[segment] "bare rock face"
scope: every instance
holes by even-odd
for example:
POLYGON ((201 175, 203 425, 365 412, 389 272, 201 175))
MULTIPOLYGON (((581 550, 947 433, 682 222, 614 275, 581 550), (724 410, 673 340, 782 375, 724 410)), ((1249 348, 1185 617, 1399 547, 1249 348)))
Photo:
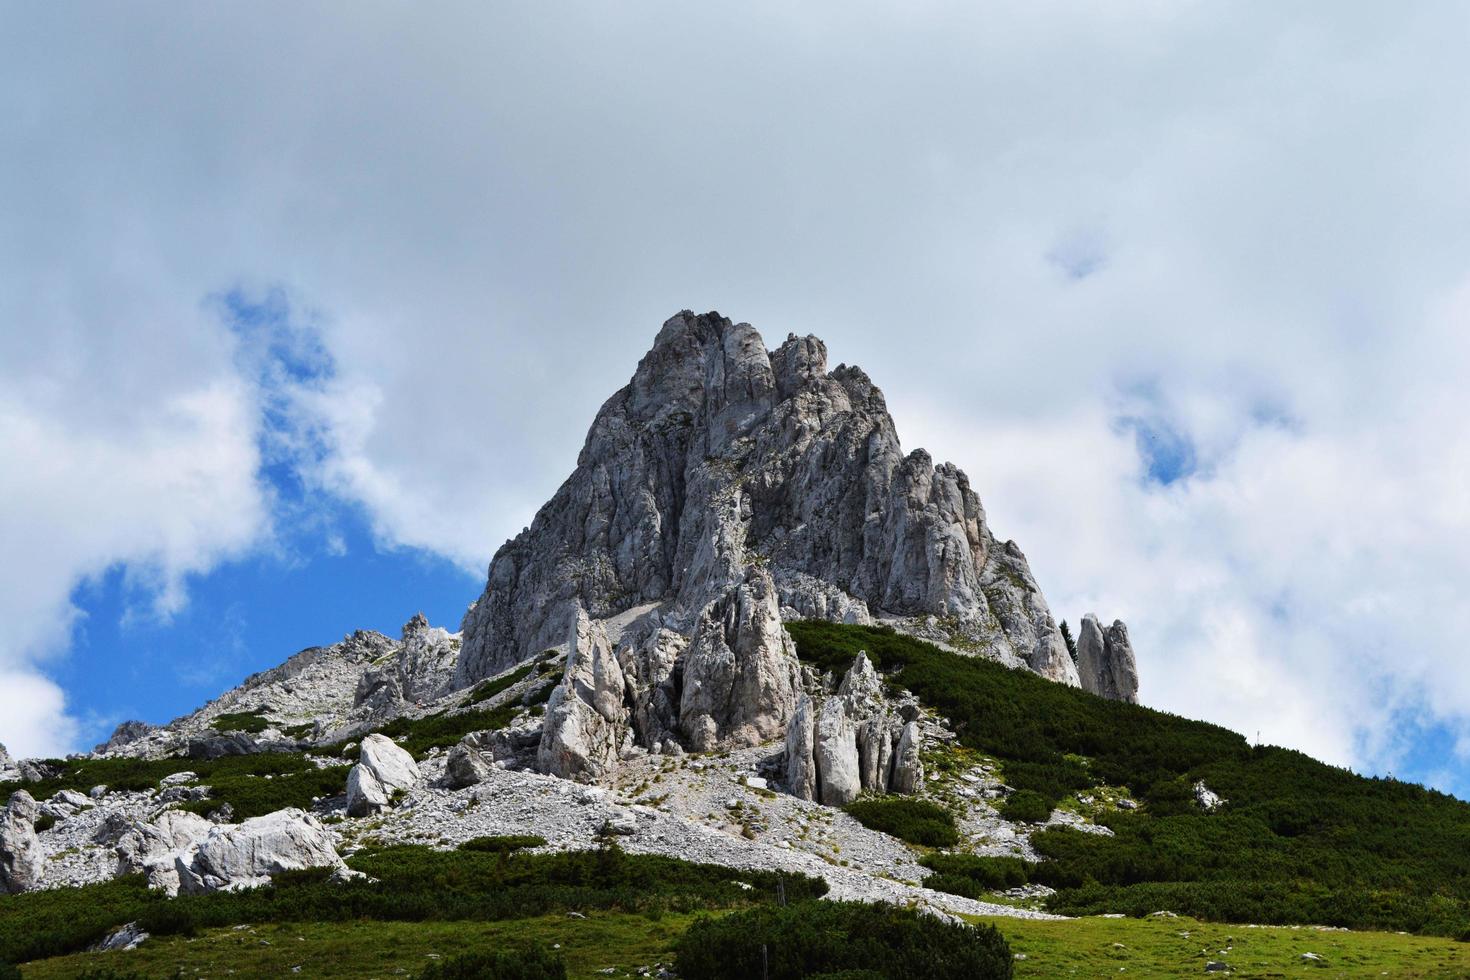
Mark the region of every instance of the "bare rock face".
POLYGON ((411 754, 400 747, 389 738, 380 734, 371 734, 364 737, 359 748, 359 761, 349 773, 347 785, 347 806, 350 816, 363 816, 378 812, 388 807, 396 793, 409 791, 419 785, 421 778, 418 767, 411 754))
POLYGON ((1088 614, 1082 619, 1077 640, 1077 661, 1082 686, 1085 690, 1106 698, 1137 703, 1138 677, 1136 663, 1126 626, 1118 620, 1104 630, 1095 614, 1088 614))
POLYGON ((24 790, 15 790, 0 817, 0 892, 14 894, 34 889, 40 885, 44 870, 44 856, 34 825, 40 813, 34 798, 24 790))
POLYGON ((624 703, 626 688, 622 669, 614 655, 603 626, 578 610, 573 623, 564 678, 552 693, 547 705, 538 757, 539 770, 566 778, 589 780, 605 774, 615 767, 629 735, 628 711, 624 703))
POLYGON ((247 820, 236 826, 214 828, 206 839, 194 845, 175 859, 180 891, 191 895, 227 889, 249 888, 269 883, 271 874, 316 867, 343 868, 343 863, 336 851, 332 837, 317 819, 298 809, 287 809, 247 820))
MULTIPOLYGON (((775 587, 777 613, 861 623, 880 616, 897 624, 934 619, 954 644, 1074 685, 1078 678, 1019 547, 995 539, 965 475, 950 464, 937 465, 921 450, 904 455, 881 393, 857 367, 827 369, 825 345, 815 337, 793 337, 771 352, 754 329, 717 315, 683 312, 667 321, 628 385, 603 404, 591 428, 573 473, 525 531, 496 552, 485 591, 465 616, 457 683, 464 687, 562 643, 580 612, 603 621, 640 606, 659 606, 663 627, 690 639, 689 663, 719 667, 731 645, 710 631, 706 609, 722 619, 745 600, 730 598, 758 567, 775 587)), ((692 743, 727 737, 693 704, 700 712, 680 722, 692 743)), ((651 691, 680 676, 677 665, 666 678, 638 677, 637 686, 651 691)), ((736 722, 735 730, 760 731, 750 720, 736 722)))

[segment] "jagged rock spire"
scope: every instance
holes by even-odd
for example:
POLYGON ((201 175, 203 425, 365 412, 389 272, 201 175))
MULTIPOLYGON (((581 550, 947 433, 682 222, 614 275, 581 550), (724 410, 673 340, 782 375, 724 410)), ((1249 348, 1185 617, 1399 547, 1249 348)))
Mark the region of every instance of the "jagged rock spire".
POLYGON ((580 612, 601 620, 645 604, 658 604, 665 627, 689 637, 707 606, 739 586, 756 565, 768 574, 788 615, 823 615, 861 623, 873 616, 935 619, 958 645, 1075 685, 1076 671, 1019 547, 993 538, 967 477, 950 463, 937 466, 925 451, 903 454, 882 394, 861 369, 842 365, 828 372, 826 347, 818 338, 792 336, 772 353, 751 325, 685 311, 667 321, 628 385, 606 401, 593 423, 574 471, 526 530, 496 552, 484 593, 465 616, 458 682, 465 686, 564 642, 580 612))
POLYGON ((1082 688, 1101 697, 1137 703, 1138 677, 1136 663, 1126 627, 1119 619, 1105 629, 1101 626, 1097 616, 1090 613, 1082 618, 1077 641, 1078 666, 1082 688))

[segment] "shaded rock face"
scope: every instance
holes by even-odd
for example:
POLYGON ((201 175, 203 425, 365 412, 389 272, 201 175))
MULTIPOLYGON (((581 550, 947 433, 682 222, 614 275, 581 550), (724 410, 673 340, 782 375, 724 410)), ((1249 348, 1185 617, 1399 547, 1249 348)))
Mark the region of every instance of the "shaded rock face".
POLYGON ((1082 618, 1077 639, 1077 661, 1082 687, 1089 692, 1111 699, 1137 703, 1138 677, 1135 658, 1126 626, 1118 620, 1104 630, 1095 614, 1088 614, 1082 618))
POLYGON ((44 856, 34 825, 41 812, 32 796, 24 790, 16 790, 11 795, 4 811, 0 813, 0 892, 14 894, 34 889, 40 885, 44 870, 44 856))
POLYGON ((892 705, 884 693, 882 682, 865 654, 859 654, 841 681, 836 693, 825 697, 803 694, 799 700, 785 741, 785 782, 788 793, 838 807, 849 803, 862 792, 917 794, 923 789, 924 775, 920 754, 923 741, 917 723, 905 720, 904 706, 892 705))
MULTIPOLYGON (((713 634, 706 611, 743 585, 756 567, 774 584, 777 612, 863 623, 874 617, 936 617, 963 646, 1067 683, 1078 682, 1071 660, 1019 548, 995 539, 965 475, 950 464, 937 465, 921 450, 904 455, 881 393, 857 367, 827 370, 825 345, 815 337, 791 337, 772 353, 752 327, 722 317, 684 312, 667 321, 628 385, 605 403, 590 429, 575 470, 526 530, 499 550, 491 563, 486 590, 465 616, 457 683, 465 687, 563 642, 581 613, 600 621, 641 605, 659 605, 662 627, 691 640, 690 663, 720 667, 730 643, 713 634)), ((679 667, 658 662, 635 683, 650 692, 678 683, 679 667)), ((692 719, 679 718, 686 738, 701 745, 712 735, 698 710, 692 719)))

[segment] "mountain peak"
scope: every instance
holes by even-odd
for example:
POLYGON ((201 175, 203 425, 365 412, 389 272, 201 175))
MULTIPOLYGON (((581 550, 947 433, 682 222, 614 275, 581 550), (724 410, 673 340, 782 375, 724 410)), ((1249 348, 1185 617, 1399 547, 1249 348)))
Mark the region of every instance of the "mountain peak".
POLYGON ((684 311, 666 320, 626 386, 607 400, 592 423, 574 471, 526 530, 495 553, 484 593, 465 616, 459 684, 473 683, 551 648, 567 649, 580 614, 601 621, 644 608, 686 643, 708 610, 758 575, 770 577, 772 602, 780 619, 813 618, 865 623, 877 621, 1076 686, 1080 678, 1021 550, 994 537, 965 473, 919 449, 904 455, 882 393, 862 369, 842 364, 829 372, 824 341, 794 333, 771 351, 753 326, 716 313, 684 311))

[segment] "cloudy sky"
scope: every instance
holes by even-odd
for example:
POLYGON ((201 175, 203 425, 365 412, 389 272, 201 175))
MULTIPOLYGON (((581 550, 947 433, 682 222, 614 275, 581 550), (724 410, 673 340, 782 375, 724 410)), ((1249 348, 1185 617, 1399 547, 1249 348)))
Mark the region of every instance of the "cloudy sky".
POLYGON ((1138 646, 1144 701, 1372 773, 1395 773, 1470 796, 1470 677, 1460 632, 1470 617, 1470 8, 1464 3, 1006 3, 683 4, 0 4, 0 618, 0 740, 22 755, 89 747, 125 716, 162 722, 292 652, 365 626, 392 632, 416 610, 455 627, 496 545, 523 526, 569 470, 595 408, 628 377, 665 317, 686 306, 752 322, 773 345, 791 331, 822 335, 836 361, 862 364, 884 388, 904 439, 968 470, 999 534, 1022 543, 1058 617, 1125 618, 1138 646))

